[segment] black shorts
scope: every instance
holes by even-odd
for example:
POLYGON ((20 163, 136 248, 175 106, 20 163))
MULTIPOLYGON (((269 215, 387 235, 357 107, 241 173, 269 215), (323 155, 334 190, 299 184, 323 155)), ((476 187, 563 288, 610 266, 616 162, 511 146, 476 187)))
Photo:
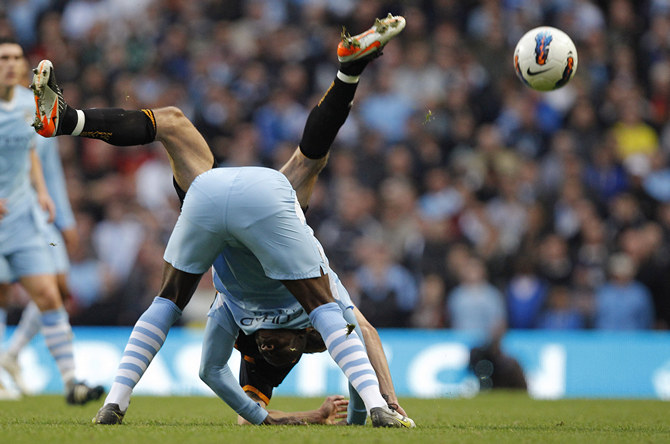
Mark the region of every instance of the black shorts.
POLYGON ((240 367, 239 381, 244 391, 253 393, 268 405, 274 388, 280 385, 293 368, 299 361, 283 367, 277 367, 270 364, 262 357, 258 351, 254 336, 250 335, 246 335, 240 331, 235 346, 240 352, 242 356, 240 367))

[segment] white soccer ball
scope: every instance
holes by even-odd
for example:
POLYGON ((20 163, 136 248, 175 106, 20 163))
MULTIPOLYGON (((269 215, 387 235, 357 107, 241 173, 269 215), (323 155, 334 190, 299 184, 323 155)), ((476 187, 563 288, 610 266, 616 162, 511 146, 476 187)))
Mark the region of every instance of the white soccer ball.
POLYGON ((532 29, 522 36, 516 46, 514 53, 514 67, 517 75, 527 86, 540 91, 548 91, 560 88, 569 82, 575 74, 578 64, 577 50, 571 38, 564 32, 554 27, 543 26, 532 29))

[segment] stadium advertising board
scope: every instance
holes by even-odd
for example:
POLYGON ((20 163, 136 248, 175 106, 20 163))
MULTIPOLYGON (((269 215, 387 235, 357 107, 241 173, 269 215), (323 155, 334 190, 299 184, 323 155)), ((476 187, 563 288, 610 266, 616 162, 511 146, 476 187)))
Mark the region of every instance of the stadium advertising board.
MULTIPOLYGON (((503 351, 518 360, 524 370, 531 396, 539 399, 580 398, 653 398, 670 400, 670 334, 661 332, 613 333, 586 331, 558 333, 541 331, 510 331, 502 340, 503 351)), ((397 392, 401 396, 424 397, 446 397, 475 396, 479 389, 479 380, 468 368, 470 347, 480 344, 480 338, 447 331, 407 330, 381 330, 380 334, 387 353, 397 392)), ((213 395, 206 385, 199 380, 198 373, 203 332, 197 329, 173 328, 165 344, 136 388, 136 395, 213 395)), ((78 377, 92 384, 111 385, 131 328, 115 328, 75 327, 75 355, 78 377)), ((341 393, 346 394, 346 380, 326 353, 306 355, 275 393, 279 395, 312 396, 341 393)), ((42 340, 38 335, 20 355, 24 378, 34 393, 60 393, 62 388, 58 372, 42 340)), ((230 363, 233 372, 237 374, 240 356, 236 351, 230 363)), ((1 374, 0 379, 8 385, 7 375, 1 374)), ((7 337, 11 335, 13 329, 9 327, 7 337)))

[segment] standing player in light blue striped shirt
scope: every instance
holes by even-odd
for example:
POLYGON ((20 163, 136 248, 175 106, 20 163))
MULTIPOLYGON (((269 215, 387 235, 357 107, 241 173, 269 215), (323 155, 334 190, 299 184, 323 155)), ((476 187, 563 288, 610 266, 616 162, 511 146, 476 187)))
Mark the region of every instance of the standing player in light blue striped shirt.
MULTIPOLYGON (((71 296, 67 282, 67 275, 70 265, 67 251, 73 249, 78 239, 74 217, 67 192, 64 174, 58 148, 57 140, 38 137, 36 141, 36 149, 42 168, 43 174, 48 192, 55 205, 55 216, 53 222, 46 225, 44 233, 55 268, 57 283, 61 297, 64 302, 71 296)), ((41 329, 41 314, 36 304, 31 300, 23 311, 19 322, 10 340, 6 351, 0 355, 0 366, 11 376, 20 392, 24 394, 28 393, 28 389, 24 381, 18 359, 19 353, 41 329)), ((0 292, 6 291, 7 285, 0 286, 0 292)))
POLYGON ((75 371, 71 329, 67 314, 63 307, 55 275, 55 269, 44 232, 46 223, 42 209, 48 210, 53 219, 53 204, 47 191, 38 156, 35 150, 35 135, 29 124, 34 111, 34 99, 30 91, 19 85, 26 70, 22 47, 11 39, 3 38, 0 42, 0 283, 5 284, 18 280, 39 309, 42 329, 48 349, 55 360, 65 386, 67 403, 82 404, 99 398, 102 394, 102 387, 91 388, 75 380, 75 371))

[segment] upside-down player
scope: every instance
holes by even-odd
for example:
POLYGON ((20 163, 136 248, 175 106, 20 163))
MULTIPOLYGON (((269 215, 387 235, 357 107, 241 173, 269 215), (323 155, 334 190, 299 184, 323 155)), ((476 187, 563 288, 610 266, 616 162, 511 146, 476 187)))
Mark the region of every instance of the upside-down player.
MULTIPOLYGON (((108 397, 94 420, 99 423, 119 423, 127 408, 132 390, 163 343, 170 327, 181 315, 181 311, 189 301, 203 273, 212 265, 229 299, 245 305, 259 303, 261 298, 249 299, 263 292, 279 307, 298 301, 314 327, 321 335, 329 352, 363 400, 374 426, 414 427, 413 421, 390 408, 380 392, 380 385, 358 334, 350 330, 332 294, 333 283, 325 256, 305 221, 301 206, 305 205, 319 172, 325 164, 329 147, 347 116, 360 74, 367 63, 388 41, 403 30, 404 18, 388 16, 363 34, 345 38, 338 48, 340 69, 330 90, 310 114, 299 148, 280 173, 271 169, 254 167, 212 169, 213 157, 204 139, 177 108, 171 107, 154 110, 130 111, 115 109, 74 110, 66 105, 55 81, 50 61, 42 61, 36 70, 33 87, 38 100, 36 128, 42 136, 71 135, 100 138, 113 145, 137 145, 161 140, 169 155, 178 192, 185 194, 182 211, 166 248, 163 283, 157 297, 135 325, 108 397)), ((213 356, 207 355, 212 349, 205 340, 201 376, 224 401, 249 422, 255 424, 296 424, 304 422, 304 418, 293 416, 277 418, 247 397, 234 379, 227 365, 237 334, 228 318, 227 329, 216 322, 208 322, 208 335, 214 328, 218 339, 213 356)))

